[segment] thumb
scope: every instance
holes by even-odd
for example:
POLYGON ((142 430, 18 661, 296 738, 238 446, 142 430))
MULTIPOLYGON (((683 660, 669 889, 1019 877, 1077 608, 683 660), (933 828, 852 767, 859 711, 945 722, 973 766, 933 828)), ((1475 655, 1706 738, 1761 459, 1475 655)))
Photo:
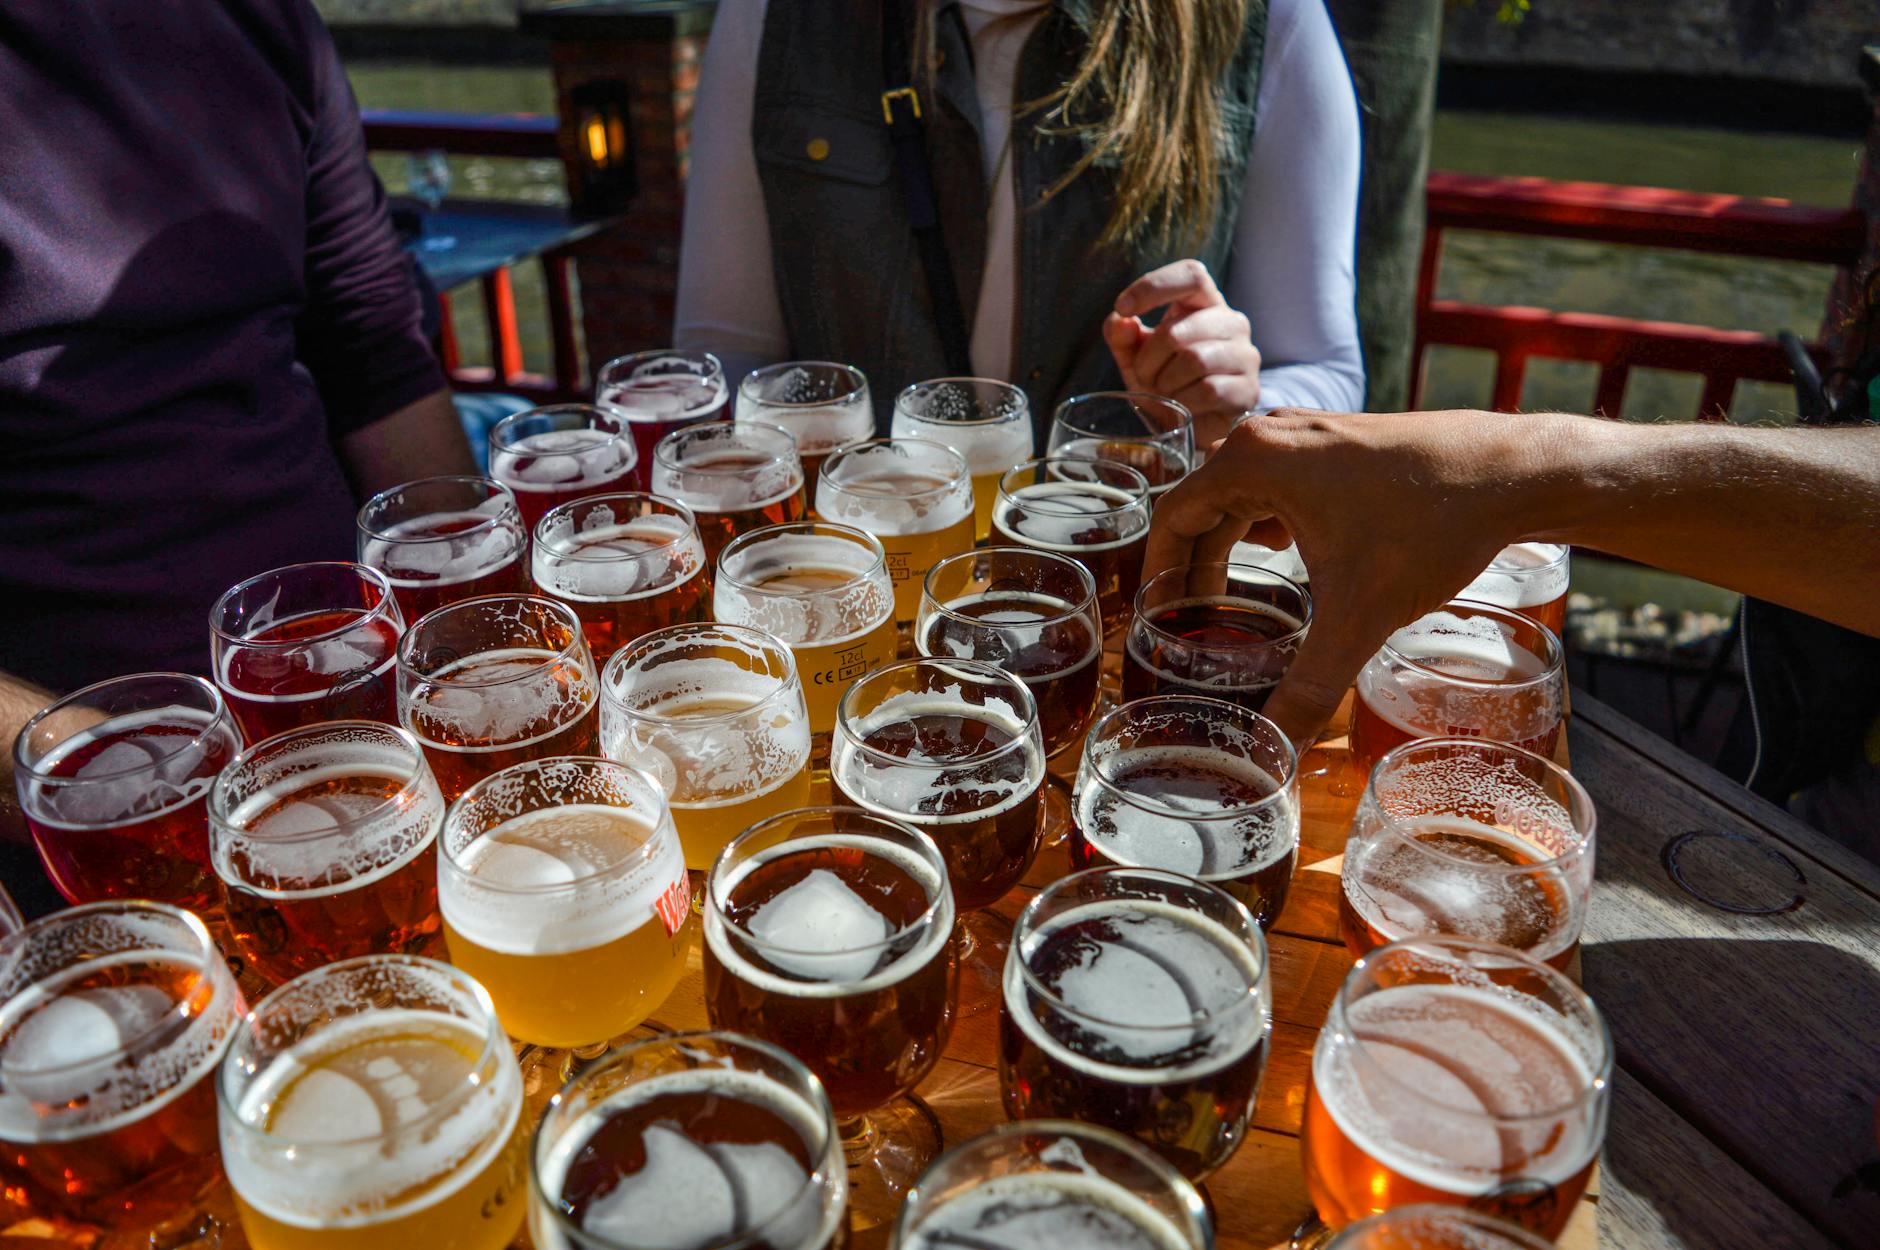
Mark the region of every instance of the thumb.
MULTIPOLYGON (((1371 630, 1346 628, 1322 631, 1315 626, 1306 636, 1288 670, 1262 710, 1302 751, 1309 747, 1337 709, 1361 668, 1371 658, 1387 629, 1373 639, 1371 630)), ((1349 625, 1359 616, 1334 610, 1330 615, 1349 625)))
POLYGON ((1102 329, 1104 339, 1122 375, 1125 390, 1141 390, 1135 367, 1138 350, 1148 334, 1138 317, 1125 317, 1113 312, 1106 316, 1102 329))

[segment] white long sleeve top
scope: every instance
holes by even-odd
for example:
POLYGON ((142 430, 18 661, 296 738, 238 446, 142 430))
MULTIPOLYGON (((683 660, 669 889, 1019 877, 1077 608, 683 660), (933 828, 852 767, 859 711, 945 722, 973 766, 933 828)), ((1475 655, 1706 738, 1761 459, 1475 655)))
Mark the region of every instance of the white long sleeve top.
MULTIPOLYGON (((1355 94, 1324 0, 1270 0, 1256 118, 1224 291, 1227 301, 1247 316, 1262 359, 1260 410, 1287 405, 1350 411, 1363 406, 1364 374, 1355 313, 1355 235, 1361 145, 1355 94)), ((785 359, 790 345, 775 287, 769 233, 752 141, 752 108, 766 0, 720 0, 695 102, 675 333, 677 345, 717 352, 734 378, 753 366, 785 359)), ((972 365, 981 376, 1011 379, 1012 321, 1017 292, 1016 195, 1007 148, 1017 61, 1048 0, 960 0, 972 42, 990 196, 985 268, 971 329, 972 365)))

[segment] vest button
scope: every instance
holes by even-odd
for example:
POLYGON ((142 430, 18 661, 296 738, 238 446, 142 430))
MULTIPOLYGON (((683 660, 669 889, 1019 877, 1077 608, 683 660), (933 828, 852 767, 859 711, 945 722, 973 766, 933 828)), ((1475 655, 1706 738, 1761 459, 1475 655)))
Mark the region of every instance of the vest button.
POLYGON ((1039 382, 1042 378, 1042 367, 1034 367, 1029 373, 1028 380, 1033 383, 1039 382))
POLYGON ((823 161, 830 153, 830 144, 825 138, 817 137, 809 140, 806 146, 807 156, 814 161, 823 161))

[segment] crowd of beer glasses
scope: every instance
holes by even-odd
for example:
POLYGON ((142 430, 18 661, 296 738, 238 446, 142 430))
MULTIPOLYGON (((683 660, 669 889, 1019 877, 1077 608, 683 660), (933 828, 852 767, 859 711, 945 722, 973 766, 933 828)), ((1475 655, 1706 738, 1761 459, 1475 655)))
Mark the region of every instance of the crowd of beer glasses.
POLYGON ((716 421, 683 427, 661 439, 654 451, 650 482, 654 494, 683 503, 693 514, 709 560, 714 561, 733 538, 752 529, 804 520, 808 509, 803 472, 794 436, 778 426, 753 421, 734 423, 716 421))
POLYGON ((1033 433, 1029 401, 1023 389, 1008 383, 984 378, 944 378, 911 384, 896 397, 889 434, 898 439, 921 438, 949 446, 965 460, 971 479, 975 505, 974 540, 983 543, 988 539, 999 480, 1006 470, 1032 455, 1033 433))
POLYGON ((716 420, 725 416, 730 390, 720 361, 709 352, 664 348, 629 354, 609 361, 596 373, 595 405, 630 431, 643 483, 653 463, 655 446, 668 434, 685 426, 716 420))
POLYGON ((1159 696, 1127 703, 1106 715, 1089 733, 1075 783, 1070 857, 1073 867, 1116 865, 1168 870, 1220 888, 1246 907, 1263 930, 1269 929, 1284 906, 1297 859, 1301 821, 1296 751, 1283 732, 1261 715, 1219 700, 1182 696, 1159 696))
POLYGON ((430 953, 441 938, 436 844, 446 805, 415 738, 407 731, 375 722, 337 721, 290 730, 251 747, 222 770, 208 796, 211 858, 234 947, 262 977, 277 984, 331 962, 377 953, 430 953))
POLYGON ((634 432, 618 409, 585 404, 562 404, 532 409, 505 417, 490 429, 489 441, 489 470, 491 478, 514 493, 526 536, 552 508, 589 496, 631 488, 639 482, 650 447, 636 447, 634 432))
POLYGON ((831 1102, 850 1174, 850 1205, 879 1223, 892 1218, 906 1190, 939 1150, 939 1132, 930 1112, 904 1098, 936 1065, 951 1035, 956 1003, 955 910, 945 862, 931 838, 905 824, 847 806, 793 811, 754 825, 728 847, 713 866, 705 891, 705 1002, 712 1026, 771 1042, 796 1056, 819 1078, 831 1102))
POLYGON ((1047 455, 1125 464, 1143 474, 1152 498, 1158 498, 1182 479, 1196 463, 1196 448, 1192 417, 1186 407, 1173 400, 1139 392, 1101 392, 1074 396, 1057 407, 1046 447, 1047 455))
POLYGON ((1031 460, 1007 471, 1001 479, 992 523, 996 541, 1056 553, 1079 561, 1093 577, 1106 636, 1118 635, 1127 625, 1130 607, 1138 591, 1151 514, 1148 482, 1141 473, 1121 463, 1068 457, 1031 460))
POLYGON ((686 869, 665 798, 648 777, 631 767, 591 756, 523 762, 480 781, 451 806, 442 835, 437 889, 451 961, 485 988, 509 1037, 549 1048, 589 1054, 643 1022, 677 985, 695 934, 686 869))
POLYGON ((602 742, 607 756, 646 771, 666 794, 688 868, 702 875, 739 832, 773 815, 805 806, 808 798, 811 737, 803 691, 790 647, 770 635, 739 626, 695 623, 653 632, 615 654, 603 674, 602 742))
POLYGON ((537 593, 567 605, 579 618, 593 662, 603 665, 614 652, 640 636, 666 626, 703 620, 711 610, 712 575, 694 515, 684 504, 647 493, 617 493, 563 503, 546 514, 535 528, 530 574, 537 593))
POLYGON ((974 493, 965 459, 949 446, 923 438, 872 439, 840 449, 824 462, 815 500, 816 513, 824 520, 850 525, 870 533, 883 545, 895 594, 895 619, 901 627, 911 626, 918 611, 923 581, 929 569, 942 558, 969 550, 973 544, 974 493))
POLYGON ((796 439, 809 499, 814 500, 822 461, 840 446, 869 438, 875 430, 875 417, 866 375, 852 366, 829 362, 787 362, 754 369, 740 383, 734 411, 736 423, 758 422, 776 426, 788 431, 796 439))
POLYGON ((1292 662, 1312 623, 1312 601, 1308 590, 1288 578, 1259 566, 1222 562, 1203 562, 1167 568, 1145 582, 1136 596, 1124 643, 1122 690, 1124 700, 1171 694, 1191 694, 1226 700, 1258 713, 1292 662))
POLYGON ((645 1246, 768 1247, 772 1250, 829 1250, 845 1243, 848 1183, 841 1142, 822 1086, 795 1056, 762 1040, 719 1032, 669 1034, 621 1046, 576 1076, 547 1110, 532 1146, 528 1207, 530 1235, 537 1250, 627 1250, 645 1246))
POLYGON ((403 618, 409 623, 446 604, 485 595, 526 590, 528 534, 516 497, 508 488, 486 477, 446 476, 419 480, 381 492, 360 508, 357 518, 359 564, 380 570, 389 581, 403 618))

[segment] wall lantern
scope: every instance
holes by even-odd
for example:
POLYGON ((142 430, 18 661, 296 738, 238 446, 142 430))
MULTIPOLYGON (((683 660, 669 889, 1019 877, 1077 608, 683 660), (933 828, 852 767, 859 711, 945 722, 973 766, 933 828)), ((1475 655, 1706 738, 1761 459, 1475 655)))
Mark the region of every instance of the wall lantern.
POLYGON ((574 169, 574 203, 577 211, 588 216, 624 212, 638 190, 628 106, 629 95, 625 84, 617 81, 591 81, 572 87, 569 97, 573 120, 576 154, 574 169))

